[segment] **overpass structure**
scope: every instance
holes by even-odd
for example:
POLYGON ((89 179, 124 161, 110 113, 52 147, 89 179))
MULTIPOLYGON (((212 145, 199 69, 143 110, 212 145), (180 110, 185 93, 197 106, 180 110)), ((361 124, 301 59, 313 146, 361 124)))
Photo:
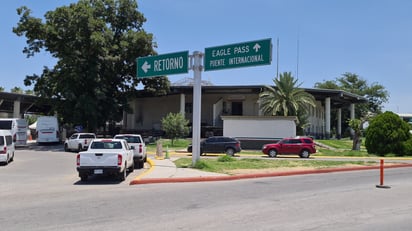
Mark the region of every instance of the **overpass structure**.
POLYGON ((24 118, 24 114, 47 114, 51 109, 51 105, 45 102, 39 97, 32 95, 4 92, 0 92, 0 118, 24 118))

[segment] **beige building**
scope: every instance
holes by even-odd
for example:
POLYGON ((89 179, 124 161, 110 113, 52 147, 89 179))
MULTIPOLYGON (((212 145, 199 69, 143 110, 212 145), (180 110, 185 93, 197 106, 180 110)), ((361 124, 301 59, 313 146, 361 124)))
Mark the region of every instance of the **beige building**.
MULTIPOLYGON (((226 118, 232 116, 256 117, 263 116, 259 108, 259 93, 264 90, 264 86, 202 86, 201 107, 201 113, 202 137, 207 136, 206 131, 214 131, 213 135, 223 135, 224 120, 221 118, 226 118)), ((169 113, 183 113, 188 120, 192 121, 193 116, 192 112, 193 104, 193 86, 172 86, 171 91, 168 95, 159 97, 141 97, 130 100, 130 105, 132 109, 133 113, 124 115, 123 128, 129 130, 161 130, 161 119, 169 113)), ((317 137, 330 137, 331 133, 331 127, 335 127, 338 136, 342 133, 341 125, 342 111, 343 108, 349 108, 351 118, 355 117, 354 105, 357 103, 364 103, 368 100, 360 96, 340 90, 318 89, 303 89, 307 92, 313 95, 317 102, 317 107, 308 111, 310 124, 305 132, 309 135, 317 137), (337 109, 337 124, 331 124, 331 109, 337 109)))

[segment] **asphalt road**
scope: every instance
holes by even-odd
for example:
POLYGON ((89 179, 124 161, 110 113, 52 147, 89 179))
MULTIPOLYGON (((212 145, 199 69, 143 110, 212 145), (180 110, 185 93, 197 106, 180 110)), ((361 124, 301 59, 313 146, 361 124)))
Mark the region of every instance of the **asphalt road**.
POLYGON ((125 182, 104 178, 95 178, 86 183, 80 182, 75 169, 75 153, 63 152, 60 146, 46 146, 31 150, 17 150, 15 161, 6 166, 0 166, 0 218, 1 230, 150 230, 249 230, 411 230, 412 201, 410 195, 412 191, 412 168, 385 169, 385 182, 391 189, 380 189, 375 187, 379 182, 379 172, 375 170, 311 175, 267 178, 222 182, 185 183, 141 185, 129 186, 129 182, 143 170, 138 170, 129 175, 125 182))

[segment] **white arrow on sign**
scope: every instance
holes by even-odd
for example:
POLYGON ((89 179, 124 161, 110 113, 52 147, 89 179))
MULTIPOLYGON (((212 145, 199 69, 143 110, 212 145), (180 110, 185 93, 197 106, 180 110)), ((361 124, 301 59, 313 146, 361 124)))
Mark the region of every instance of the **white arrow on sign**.
POLYGON ((147 61, 145 61, 143 65, 141 67, 144 72, 147 73, 148 69, 152 68, 151 67, 150 63, 149 65, 147 61))
POLYGON ((261 47, 257 42, 253 47, 253 49, 256 51, 254 52, 258 52, 258 51, 261 47))

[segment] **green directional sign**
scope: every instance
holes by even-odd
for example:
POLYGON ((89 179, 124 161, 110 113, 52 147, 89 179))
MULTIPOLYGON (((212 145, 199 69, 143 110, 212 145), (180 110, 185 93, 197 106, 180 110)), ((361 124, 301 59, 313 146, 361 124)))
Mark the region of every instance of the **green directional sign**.
POLYGON ((259 40, 227 45, 205 48, 204 65, 204 70, 209 71, 223 69, 244 67, 251 66, 264 65, 268 65, 271 63, 272 51, 271 39, 265 39, 263 40, 259 40))
POLYGON ((188 51, 179 52, 152 56, 140 57, 136 59, 137 67, 137 78, 151 77, 176 74, 188 73, 188 58, 189 56, 188 51))

